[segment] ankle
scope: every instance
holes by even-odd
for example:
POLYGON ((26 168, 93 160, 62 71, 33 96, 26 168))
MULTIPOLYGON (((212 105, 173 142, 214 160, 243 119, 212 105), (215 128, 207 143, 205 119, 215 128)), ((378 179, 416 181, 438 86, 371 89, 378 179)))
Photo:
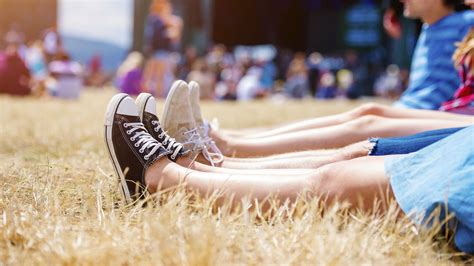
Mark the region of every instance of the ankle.
POLYGON ((182 167, 187 168, 193 169, 194 164, 198 161, 195 158, 195 157, 192 152, 191 152, 187 154, 178 158, 175 163, 182 167))
POLYGON ((374 145, 375 144, 368 141, 363 141, 341 148, 337 154, 339 160, 349 160, 360 157, 368 156, 374 145))
POLYGON ((200 163, 203 164, 210 166, 211 165, 209 161, 201 154, 203 153, 200 153, 196 156, 195 161, 200 163))
POLYGON ((144 180, 149 192, 153 193, 159 190, 170 187, 171 183, 172 176, 171 172, 171 168, 173 168, 174 163, 164 158, 157 161, 150 166, 145 170, 144 180))
POLYGON ((213 134, 212 137, 216 144, 216 145, 220 151, 221 151, 224 156, 230 156, 230 158, 233 154, 235 149, 233 146, 233 144, 232 137, 226 136, 228 135, 218 134, 213 134))

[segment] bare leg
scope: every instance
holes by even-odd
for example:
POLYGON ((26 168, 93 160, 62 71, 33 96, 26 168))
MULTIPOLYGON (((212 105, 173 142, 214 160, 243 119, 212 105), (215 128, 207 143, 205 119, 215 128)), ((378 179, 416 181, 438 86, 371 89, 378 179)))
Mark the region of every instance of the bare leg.
POLYGON ((165 77, 167 70, 168 64, 167 66, 167 62, 165 59, 155 60, 155 72, 156 86, 154 89, 156 92, 156 96, 159 97, 165 97, 164 90, 170 89, 165 87, 165 77))
POLYGON ((456 121, 473 121, 470 116, 430 110, 420 110, 399 108, 373 103, 369 104, 365 104, 350 111, 335 115, 328 116, 311 119, 276 127, 272 129, 261 129, 258 133, 248 134, 241 134, 239 135, 234 132, 228 136, 251 138, 260 138, 279 135, 292 132, 296 132, 310 129, 321 128, 342 124, 367 115, 373 115, 390 118, 402 118, 425 119, 432 119, 456 121))
MULTIPOLYGON (((374 144, 366 140, 342 148, 330 150, 319 150, 296 152, 256 158, 237 158, 225 157, 221 163, 215 167, 210 167, 210 163, 201 156, 194 158, 188 157, 179 159, 177 163, 184 167, 201 171, 226 172, 219 168, 238 169, 266 169, 267 173, 271 169, 314 169, 330 163, 351 159, 368 155, 374 144)), ((281 170, 273 171, 277 174, 281 174, 281 170)), ((258 171, 249 171, 252 173, 258 173, 258 171)))
POLYGON ((154 192, 158 189, 165 189, 177 186, 181 183, 205 196, 218 191, 225 196, 231 196, 237 202, 246 196, 259 201, 264 201, 268 196, 272 195, 283 201, 289 200, 293 201, 302 193, 307 192, 313 196, 320 197, 330 203, 337 201, 348 201, 353 208, 359 206, 365 209, 371 209, 375 199, 380 199, 384 203, 393 198, 388 179, 384 173, 383 157, 366 157, 353 160, 331 164, 306 174, 293 174, 289 173, 276 179, 272 174, 255 176, 250 174, 230 174, 201 172, 187 169, 167 160, 160 160, 147 169, 145 179, 150 191, 154 192))
POLYGON ((154 62, 153 58, 150 58, 146 63, 144 70, 142 84, 145 92, 155 93, 154 92, 153 90, 155 82, 154 81, 154 62))
POLYGON ((277 165, 280 167, 272 167, 275 169, 264 169, 259 166, 259 164, 253 163, 234 163, 232 168, 228 166, 222 167, 213 167, 196 161, 191 158, 187 157, 183 157, 178 159, 176 163, 181 166, 190 169, 198 171, 207 172, 229 174, 251 174, 257 176, 262 175, 273 175, 274 177, 285 176, 289 174, 304 174, 314 170, 305 166, 310 166, 310 164, 299 167, 288 167, 292 165, 288 162, 282 162, 283 165, 277 165))
POLYGON ((373 137, 390 137, 401 136, 418 133, 424 131, 445 128, 467 126, 474 123, 474 118, 471 117, 465 121, 444 120, 430 119, 404 119, 390 118, 368 115, 346 123, 318 129, 307 130, 279 135, 265 138, 253 139, 232 138, 223 136, 215 135, 214 139, 219 148, 226 156, 245 157, 255 157, 299 151, 341 147, 373 137))
POLYGON ((297 169, 301 168, 308 169, 315 169, 323 166, 329 164, 341 161, 348 160, 360 157, 367 156, 374 144, 367 141, 363 141, 336 150, 328 151, 321 154, 317 154, 318 151, 304 152, 289 153, 287 157, 283 157, 285 154, 281 156, 271 156, 266 160, 262 160, 265 158, 241 158, 240 161, 228 161, 224 160, 222 167, 238 169, 297 169), (257 160, 256 163, 252 161, 257 160))

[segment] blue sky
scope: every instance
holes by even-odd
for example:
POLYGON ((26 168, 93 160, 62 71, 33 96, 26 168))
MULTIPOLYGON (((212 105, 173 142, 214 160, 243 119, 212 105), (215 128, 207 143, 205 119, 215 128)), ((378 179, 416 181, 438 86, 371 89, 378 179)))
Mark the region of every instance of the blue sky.
POLYGON ((103 41, 115 44, 125 48, 129 47, 131 43, 133 24, 133 0, 59 0, 58 11, 58 24, 60 32, 65 35, 103 41))

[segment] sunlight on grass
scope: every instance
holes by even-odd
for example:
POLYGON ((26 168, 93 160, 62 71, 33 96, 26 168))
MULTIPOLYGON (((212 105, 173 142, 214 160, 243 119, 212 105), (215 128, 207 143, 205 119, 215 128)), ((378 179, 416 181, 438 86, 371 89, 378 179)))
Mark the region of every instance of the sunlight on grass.
MULTIPOLYGON (((131 207, 123 204, 114 173, 105 150, 103 135, 103 115, 112 91, 87 91, 78 102, 44 99, 0 97, 0 185, 0 262, 7 264, 94 264, 107 265, 136 264, 180 265, 279 264, 289 265, 312 264, 349 265, 363 264, 445 264, 460 262, 462 257, 450 248, 445 239, 434 231, 416 227, 404 219, 396 219, 395 206, 385 215, 361 213, 349 213, 343 204, 323 210, 317 199, 302 198, 294 204, 273 205, 270 213, 263 213, 257 208, 249 208, 255 204, 244 200, 237 211, 231 212, 228 203, 218 209, 213 204, 215 197, 203 199, 181 189, 156 195, 159 206, 131 207)), ((217 117, 222 127, 233 128, 269 125, 348 110, 358 104, 344 101, 332 102, 316 102, 312 101, 279 103, 266 101, 250 103, 203 103, 203 114, 209 118, 217 117)))

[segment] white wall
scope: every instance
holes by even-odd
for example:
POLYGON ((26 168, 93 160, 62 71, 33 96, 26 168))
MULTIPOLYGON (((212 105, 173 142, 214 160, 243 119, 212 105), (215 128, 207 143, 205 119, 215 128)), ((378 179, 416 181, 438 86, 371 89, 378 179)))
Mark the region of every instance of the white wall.
POLYGON ((61 33, 65 35, 108 42, 118 45, 124 48, 128 48, 131 44, 133 25, 133 0, 58 0, 58 26, 61 33))

